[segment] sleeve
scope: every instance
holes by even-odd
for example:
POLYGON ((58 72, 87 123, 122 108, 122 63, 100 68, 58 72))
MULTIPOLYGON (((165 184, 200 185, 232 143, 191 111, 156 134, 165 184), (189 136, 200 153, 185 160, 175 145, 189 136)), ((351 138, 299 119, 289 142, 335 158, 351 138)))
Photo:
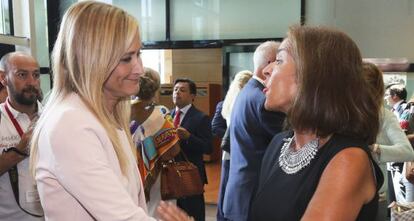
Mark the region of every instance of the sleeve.
POLYGON ((219 102, 216 107, 215 113, 211 123, 212 134, 222 139, 227 128, 226 120, 223 118, 221 113, 222 109, 223 102, 219 102))
POLYGON ((414 161, 414 152, 409 141, 406 136, 406 135, 400 127, 400 125, 395 115, 391 113, 386 113, 384 120, 384 134, 388 139, 391 143, 389 145, 379 144, 380 152, 381 152, 379 162, 397 162, 414 161))
MULTIPOLYGON (((115 172, 108 156, 112 150, 105 150, 105 145, 108 145, 109 139, 105 138, 106 132, 90 119, 79 119, 82 114, 78 112, 65 114, 65 120, 59 125, 65 125, 58 129, 53 130, 49 139, 52 148, 55 165, 55 170, 57 178, 63 187, 97 220, 154 220, 147 215, 143 208, 136 205, 130 195, 126 190, 115 172), (76 140, 72 139, 76 136, 76 140)), ((139 185, 138 183, 132 185, 139 185)))
POLYGON ((207 154, 211 153, 213 149, 212 146, 212 139, 211 124, 210 120, 207 115, 203 114, 202 118, 196 128, 196 132, 195 133, 191 133, 190 138, 186 140, 187 142, 192 144, 191 146, 201 147, 199 148, 194 148, 188 147, 192 149, 191 150, 187 150, 185 146, 180 146, 187 152, 192 152, 197 151, 197 152, 201 151, 202 153, 207 154))

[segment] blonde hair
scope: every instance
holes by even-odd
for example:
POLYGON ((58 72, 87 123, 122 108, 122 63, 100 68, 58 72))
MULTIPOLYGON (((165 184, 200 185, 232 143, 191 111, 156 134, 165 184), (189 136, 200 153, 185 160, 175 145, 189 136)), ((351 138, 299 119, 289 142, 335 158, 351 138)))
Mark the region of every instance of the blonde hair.
MULTIPOLYGON (((128 97, 119 101, 116 105, 112 113, 106 107, 106 101, 102 90, 105 82, 116 67, 124 54, 128 49, 139 32, 138 22, 130 15, 121 9, 104 3, 89 1, 84 1, 72 5, 67 11, 63 17, 58 36, 52 54, 52 68, 54 76, 54 84, 49 98, 38 121, 33 133, 30 158, 32 175, 35 175, 35 168, 37 161, 38 143, 40 133, 46 123, 48 114, 52 112, 55 106, 71 93, 76 93, 105 129, 116 153, 122 173, 126 174, 130 166, 115 128, 121 128, 129 134, 130 101, 128 97)), ((130 147, 134 151, 132 140, 130 140, 130 147)))
POLYGON ((245 70, 238 72, 235 76, 234 80, 231 83, 228 91, 224 100, 223 105, 222 111, 221 113, 224 119, 226 119, 228 125, 229 125, 230 119, 230 115, 236 98, 240 91, 253 75, 251 71, 245 70))

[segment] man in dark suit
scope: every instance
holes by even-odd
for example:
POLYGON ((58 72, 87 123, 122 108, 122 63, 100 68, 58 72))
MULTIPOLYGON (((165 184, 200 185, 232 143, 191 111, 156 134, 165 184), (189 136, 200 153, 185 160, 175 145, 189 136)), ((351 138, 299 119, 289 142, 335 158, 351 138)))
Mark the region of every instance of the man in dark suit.
MULTIPOLYGON (((207 177, 203 159, 203 154, 211 153, 212 149, 212 138, 211 125, 209 117, 196 108, 192 104, 196 95, 196 86, 194 82, 188 79, 178 79, 174 82, 173 101, 176 106, 172 113, 174 117, 174 124, 177 129, 177 133, 180 139, 180 147, 190 161, 198 167, 202 181, 207 185, 207 177)), ((181 208, 198 221, 205 221, 205 209, 204 194, 183 198, 177 200, 177 206, 181 208)))
POLYGON ((275 134, 281 131, 285 115, 279 112, 269 112, 264 109, 265 96, 263 92, 265 77, 262 70, 270 63, 276 60, 276 54, 279 44, 272 41, 268 41, 258 46, 253 56, 255 69, 253 78, 247 83, 236 99, 231 116, 230 133, 231 146, 229 179, 226 188, 227 190, 224 197, 223 209, 226 220, 243 221, 248 220, 248 216, 250 203, 258 183, 261 164, 264 153, 268 145, 275 134))

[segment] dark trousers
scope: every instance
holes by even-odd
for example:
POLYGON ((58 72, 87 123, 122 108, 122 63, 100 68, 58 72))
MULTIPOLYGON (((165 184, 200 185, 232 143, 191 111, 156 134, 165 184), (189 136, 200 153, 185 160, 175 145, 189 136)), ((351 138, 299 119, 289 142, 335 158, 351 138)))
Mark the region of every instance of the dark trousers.
MULTIPOLYGON (((391 202, 396 201, 396 199, 394 187, 392 177, 393 179, 392 173, 394 172, 388 171, 387 170, 388 180, 388 185, 387 202, 388 206, 391 202)), ((390 210, 391 209, 387 208, 387 216, 390 217, 390 210)))
POLYGON ((217 208, 217 221, 224 221, 228 220, 224 217, 223 208, 224 194, 225 196, 226 186, 228 181, 229 173, 230 160, 224 160, 222 161, 221 176, 219 194, 217 208))
POLYGON ((201 195, 197 195, 180 199, 177 199, 177 206, 182 209, 190 216, 194 217, 195 221, 205 221, 205 207, 204 196, 203 194, 201 195))

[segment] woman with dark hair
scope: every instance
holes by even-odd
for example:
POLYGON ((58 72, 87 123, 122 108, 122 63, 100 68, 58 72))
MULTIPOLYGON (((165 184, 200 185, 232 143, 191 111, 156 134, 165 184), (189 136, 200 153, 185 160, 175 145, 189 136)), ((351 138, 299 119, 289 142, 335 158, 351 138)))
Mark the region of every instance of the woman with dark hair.
POLYGON ((379 192, 380 198, 380 204, 377 220, 384 220, 385 218, 387 205, 391 203, 391 201, 387 203, 385 200, 385 191, 389 189, 388 193, 397 197, 398 202, 404 202, 411 198, 413 194, 413 186, 403 175, 403 161, 414 161, 414 152, 407 137, 401 128, 398 120, 394 113, 383 107, 385 89, 383 79, 383 73, 373 63, 363 63, 363 75, 367 83, 372 95, 380 107, 380 130, 375 143, 369 146, 375 160, 380 164, 383 174, 387 174, 386 166, 385 162, 398 162, 396 163, 390 163, 390 168, 393 168, 388 175, 389 175, 388 179, 392 182, 392 177, 394 177, 394 183, 399 185, 394 185, 391 183, 384 185, 379 192), (404 187, 405 191, 401 191, 402 187, 404 187))
POLYGON ((370 94, 362 75, 362 60, 358 47, 346 34, 333 29, 302 26, 294 26, 289 29, 288 36, 279 47, 276 60, 267 67, 266 93, 265 109, 275 111, 281 111, 287 114, 287 119, 292 129, 276 135, 268 147, 262 163, 258 189, 251 207, 251 220, 374 220, 377 211, 378 201, 377 192, 383 181, 383 177, 379 168, 371 157, 368 145, 374 142, 379 129, 379 106, 370 94))

